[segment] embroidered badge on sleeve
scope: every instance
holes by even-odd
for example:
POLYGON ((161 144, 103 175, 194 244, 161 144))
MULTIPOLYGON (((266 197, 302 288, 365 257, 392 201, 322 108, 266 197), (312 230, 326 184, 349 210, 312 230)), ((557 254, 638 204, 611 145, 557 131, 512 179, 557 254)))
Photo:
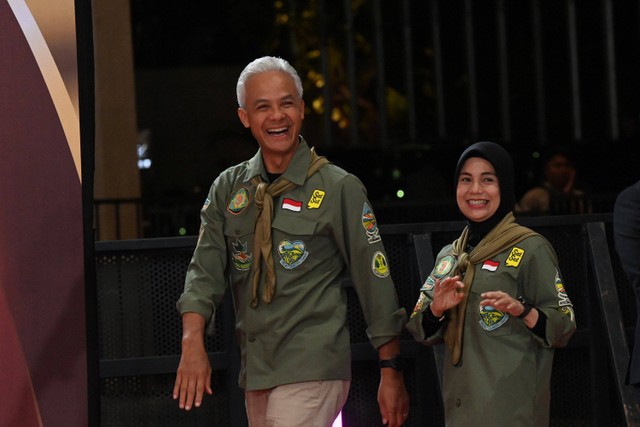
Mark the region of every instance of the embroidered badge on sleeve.
POLYGON ((430 275, 425 281, 422 287, 421 286, 421 291, 429 291, 433 289, 435 285, 435 280, 433 276, 434 275, 430 275))
POLYGON ((249 202, 249 194, 247 188, 242 187, 237 190, 233 194, 230 199, 229 203, 226 209, 233 214, 238 214, 248 206, 249 202))
POLYGON ((558 300, 558 304, 562 313, 570 317, 573 322, 575 317, 573 306, 564 287, 563 281, 558 271, 556 269, 555 283, 555 287, 557 291, 558 300))
POLYGON ((425 299, 426 301, 427 296, 425 293, 421 292, 418 301, 417 301, 412 313, 410 317, 414 317, 417 313, 422 311, 424 304, 425 299))
POLYGON ((388 264, 386 258, 382 252, 378 251, 374 255, 372 261, 372 270, 375 275, 380 278, 385 278, 389 276, 389 271, 388 264))
POLYGON ((374 214, 369 205, 365 202, 363 206, 362 217, 362 224, 368 238, 368 243, 371 244, 381 241, 381 238, 379 234, 379 230, 377 226, 377 222, 374 214))
POLYGON ((439 260, 438 263, 434 269, 433 274, 436 279, 440 279, 446 277, 453 269, 455 265, 455 258, 451 255, 446 255, 439 260))

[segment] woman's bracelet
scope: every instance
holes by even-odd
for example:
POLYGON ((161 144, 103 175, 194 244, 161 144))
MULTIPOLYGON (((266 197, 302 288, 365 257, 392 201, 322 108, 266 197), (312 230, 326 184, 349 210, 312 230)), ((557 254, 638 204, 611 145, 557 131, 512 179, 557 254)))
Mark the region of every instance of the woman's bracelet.
POLYGON ((436 317, 431 310, 430 304, 426 307, 425 314, 425 318, 430 322, 435 324, 439 324, 440 323, 446 319, 446 312, 440 317, 436 317))

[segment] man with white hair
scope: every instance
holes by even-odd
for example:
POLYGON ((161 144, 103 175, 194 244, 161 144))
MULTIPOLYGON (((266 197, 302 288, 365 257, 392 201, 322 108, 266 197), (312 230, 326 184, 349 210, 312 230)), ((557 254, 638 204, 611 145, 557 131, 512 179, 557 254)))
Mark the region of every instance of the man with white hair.
POLYGON ((173 393, 181 408, 188 410, 201 405, 204 392, 211 395, 211 369, 204 346, 203 335, 212 328, 215 313, 228 287, 232 292, 236 314, 236 332, 241 352, 240 386, 244 388, 247 415, 250 426, 331 426, 346 401, 351 379, 350 337, 347 327, 347 298, 342 279, 348 275, 358 296, 368 326, 367 333, 380 358, 381 379, 378 394, 382 422, 391 426, 401 426, 408 415, 408 398, 401 370, 399 336, 406 321, 406 312, 399 305, 374 213, 363 185, 357 178, 317 155, 300 134, 304 113, 303 89, 299 76, 287 61, 273 57, 262 57, 250 63, 240 75, 237 86, 238 112, 241 123, 250 130, 260 147, 254 157, 224 171, 214 182, 202 209, 199 240, 187 272, 184 291, 177 304, 183 323, 182 354, 173 393))

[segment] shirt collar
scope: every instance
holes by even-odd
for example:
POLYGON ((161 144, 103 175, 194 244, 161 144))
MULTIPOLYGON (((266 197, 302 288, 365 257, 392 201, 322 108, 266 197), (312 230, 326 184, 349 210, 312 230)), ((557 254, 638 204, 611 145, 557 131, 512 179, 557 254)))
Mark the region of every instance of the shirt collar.
MULTIPOLYGON (((298 185, 302 185, 305 180, 311 157, 310 150, 307 143, 302 136, 300 136, 299 144, 295 153, 289 165, 286 170, 281 176, 298 185)), ((257 152, 248 162, 247 169, 247 173, 245 181, 249 181, 254 177, 260 175, 266 180, 266 171, 264 167, 261 148, 257 152)))

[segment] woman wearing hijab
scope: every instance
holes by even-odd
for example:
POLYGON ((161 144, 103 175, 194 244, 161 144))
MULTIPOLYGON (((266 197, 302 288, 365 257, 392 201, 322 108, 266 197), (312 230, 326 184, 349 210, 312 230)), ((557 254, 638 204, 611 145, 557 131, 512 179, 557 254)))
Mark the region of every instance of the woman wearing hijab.
POLYGON ((512 212, 515 203, 513 162, 506 150, 493 142, 479 142, 468 147, 459 158, 455 173, 456 200, 460 210, 467 220, 467 225, 458 239, 443 248, 437 256, 434 268, 422 287, 419 298, 407 327, 416 340, 427 345, 446 343, 443 391, 446 425, 451 426, 488 425, 549 426, 550 380, 554 348, 565 346, 576 328, 573 307, 564 287, 555 252, 547 240, 537 233, 516 223, 512 212))

